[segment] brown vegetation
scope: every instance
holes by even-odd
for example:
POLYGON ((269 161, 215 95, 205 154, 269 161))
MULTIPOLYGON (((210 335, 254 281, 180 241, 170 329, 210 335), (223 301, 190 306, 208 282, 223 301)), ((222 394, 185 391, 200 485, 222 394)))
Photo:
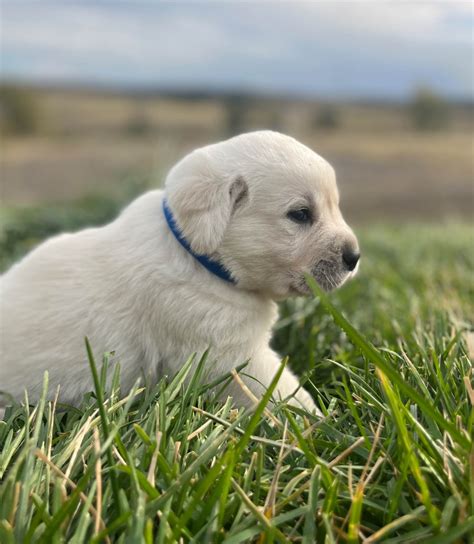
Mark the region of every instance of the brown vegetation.
POLYGON ((471 216, 473 208, 472 113, 467 107, 450 106, 450 125, 436 132, 414 131, 411 106, 370 104, 335 104, 256 98, 182 98, 137 96, 60 90, 36 90, 33 97, 41 113, 42 123, 31 135, 4 133, 1 145, 1 196, 3 206, 31 205, 75 199, 92 192, 110 194, 131 181, 143 181, 156 186, 161 184, 168 168, 189 149, 227 137, 236 132, 266 128, 278 129, 293 135, 323 155, 335 165, 343 197, 342 205, 351 220, 410 217, 417 219, 451 216, 471 216))

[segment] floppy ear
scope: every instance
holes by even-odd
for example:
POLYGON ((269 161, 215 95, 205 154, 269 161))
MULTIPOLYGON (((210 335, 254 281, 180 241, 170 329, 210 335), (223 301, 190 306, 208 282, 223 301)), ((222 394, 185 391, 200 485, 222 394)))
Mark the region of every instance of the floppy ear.
POLYGON ((247 184, 242 177, 231 179, 219 179, 208 171, 200 175, 195 173, 178 177, 178 172, 171 172, 166 184, 169 204, 178 226, 181 232, 192 248, 198 254, 211 254, 216 251, 222 241, 233 212, 247 194, 247 184))

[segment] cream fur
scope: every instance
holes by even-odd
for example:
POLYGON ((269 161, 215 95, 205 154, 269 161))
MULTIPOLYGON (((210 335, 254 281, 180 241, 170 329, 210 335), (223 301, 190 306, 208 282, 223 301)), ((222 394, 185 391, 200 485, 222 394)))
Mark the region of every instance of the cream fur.
MULTIPOLYGON (((93 389, 83 341, 87 335, 98 359, 105 352, 113 351, 121 366, 122 386, 128 389, 142 373, 154 380, 165 374, 174 374, 193 352, 201 353, 210 347, 213 377, 226 372, 249 359, 247 385, 259 397, 278 369, 279 357, 269 347, 272 326, 277 318, 276 300, 306 292, 302 274, 312 272, 324 288, 336 287, 353 274, 344 268, 340 254, 345 244, 357 249, 357 240, 340 215, 334 171, 326 161, 294 139, 271 131, 249 133, 193 152, 171 169, 164 189, 147 192, 127 207, 116 220, 105 226, 57 236, 41 244, 0 278, 1 316, 0 389, 21 400, 26 387, 32 400, 38 400, 44 371, 49 370, 51 392, 60 384, 62 402, 77 403, 84 392, 93 389), (209 254, 223 262, 237 280, 237 285, 229 284, 211 274, 179 245, 164 220, 161 205, 165 193, 180 228, 196 252, 209 254), (298 225, 286 216, 290 207, 313 205, 315 220, 312 226, 298 225)), ((284 399, 297 391, 292 401, 312 411, 314 402, 289 370, 285 370, 276 394, 284 399)), ((234 383, 229 391, 238 405, 249 405, 249 400, 234 383)))

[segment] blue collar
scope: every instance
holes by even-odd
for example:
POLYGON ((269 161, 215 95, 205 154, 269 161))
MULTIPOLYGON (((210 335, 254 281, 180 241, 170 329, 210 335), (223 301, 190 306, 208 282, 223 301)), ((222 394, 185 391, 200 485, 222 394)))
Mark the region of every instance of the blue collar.
POLYGON ((176 239, 187 252, 191 255, 203 266, 210 272, 224 281, 234 284, 236 283, 226 268, 218 262, 211 259, 205 255, 196 254, 191 248, 190 244, 184 237, 177 226, 176 221, 167 203, 166 198, 163 198, 162 205, 165 218, 170 229, 176 239))

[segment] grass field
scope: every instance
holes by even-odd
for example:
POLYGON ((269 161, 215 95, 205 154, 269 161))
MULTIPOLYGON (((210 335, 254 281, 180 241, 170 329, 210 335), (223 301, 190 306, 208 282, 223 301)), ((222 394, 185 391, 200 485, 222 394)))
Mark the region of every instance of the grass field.
MULTIPOLYGON (((202 361, 188 386, 184 383, 189 364, 176 377, 135 389, 123 398, 119 393, 119 368, 112 382, 105 384, 101 353, 89 358, 97 387, 77 409, 42 400, 37 407, 16 406, 8 410, 0 428, 0 542, 138 542, 270 543, 274 542, 333 543, 379 542, 439 544, 471 542, 474 531, 474 480, 472 359, 474 348, 474 245, 472 224, 460 223, 396 226, 372 225, 359 229, 363 258, 359 277, 329 298, 316 290, 312 299, 294 299, 283 304, 273 344, 297 371, 309 378, 307 384, 325 417, 320 419, 282 405, 268 407, 271 388, 251 415, 232 408, 231 403, 217 404, 205 380, 206 360, 202 361)), ((114 206, 100 206, 100 214, 87 203, 62 218, 45 211, 5 220, 1 249, 8 254, 4 268, 40 238, 66 227, 75 229, 94 218, 101 222, 116 212, 114 206)))
MULTIPOLYGON (((321 103, 261 99, 246 104, 238 131, 270 127, 295 135, 331 161, 336 168, 345 216, 356 223, 364 257, 358 278, 328 298, 316 291, 313 298, 283 302, 273 342, 275 348, 304 379, 324 415, 322 420, 283 405, 267 406, 271 390, 251 415, 214 401, 204 360, 188 386, 184 384, 189 365, 179 374, 121 396, 119 368, 112 383, 104 383, 101 353, 91 357, 91 372, 97 372, 96 387, 77 408, 46 402, 9 408, 0 427, 0 542, 137 542, 270 543, 274 542, 335 543, 377 542, 442 544, 471 542, 474 534, 474 452, 473 448, 474 264, 472 129, 472 108, 453 109, 451 124, 440 132, 417 132, 412 129, 406 105, 336 104, 338 126, 330 129, 315 125, 321 103)), ((126 96, 118 94, 56 90, 34 91, 40 117, 39 131, 29 135, 1 138, 0 270, 4 270, 41 240, 58 232, 109 221, 137 192, 162 183, 168 168, 191 148, 230 136, 228 109, 224 100, 126 96)))

